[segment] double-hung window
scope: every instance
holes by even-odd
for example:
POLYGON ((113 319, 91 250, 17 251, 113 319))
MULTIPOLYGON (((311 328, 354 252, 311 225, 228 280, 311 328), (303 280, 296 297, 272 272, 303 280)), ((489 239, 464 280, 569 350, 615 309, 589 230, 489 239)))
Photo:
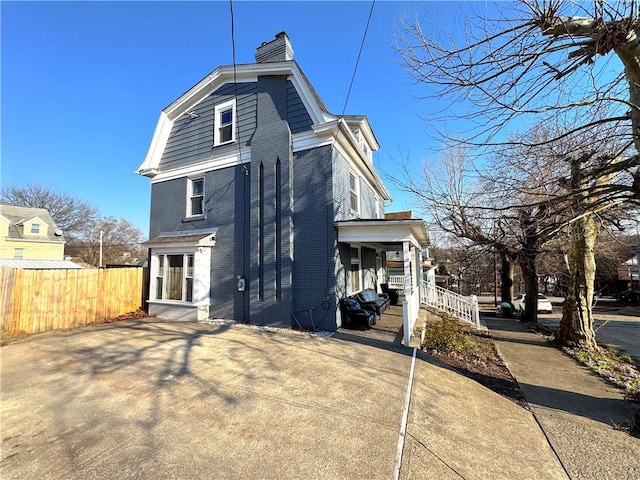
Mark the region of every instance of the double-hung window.
POLYGON ((235 104, 235 100, 231 100, 215 106, 214 135, 214 146, 230 143, 236 140, 235 135, 236 111, 235 104))
POLYGON ((158 257, 158 265, 156 275, 156 300, 170 300, 184 302, 192 302, 193 298, 193 286, 194 254, 161 254, 156 257, 158 257))
POLYGON ((31 224, 31 234, 37 235, 40 234, 40 224, 36 223, 32 223, 34 224, 31 224))
POLYGON ((199 178, 189 179, 188 191, 188 195, 187 216, 196 216, 204 214, 204 178, 199 178))
POLYGON ((360 292, 362 283, 361 279, 362 273, 361 267, 360 252, 360 247, 350 247, 350 269, 351 293, 360 292))
POLYGON ((161 232, 156 237, 144 243, 150 248, 150 274, 149 297, 150 312, 171 315, 175 313, 200 320, 208 318, 210 302, 211 268, 211 251, 216 241, 217 228, 205 228, 180 231, 161 232))
POLYGON ((359 213, 359 179, 353 172, 349 172, 349 180, 350 208, 353 213, 359 213))

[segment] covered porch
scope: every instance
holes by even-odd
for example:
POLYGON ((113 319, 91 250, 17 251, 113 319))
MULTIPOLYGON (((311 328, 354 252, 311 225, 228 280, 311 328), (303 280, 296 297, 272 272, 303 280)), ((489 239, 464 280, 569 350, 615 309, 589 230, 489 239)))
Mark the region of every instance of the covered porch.
MULTIPOLYGON (((398 346, 405 345, 404 341, 403 302, 404 298, 401 296, 399 305, 392 305, 381 317, 372 328, 368 329, 360 328, 340 328, 335 337, 347 340, 361 342, 381 342, 398 346)), ((421 325, 426 317, 426 311, 423 307, 419 312, 418 318, 421 325)), ((420 337, 413 337, 410 341, 412 346, 419 345, 420 337)))
MULTIPOLYGON (((375 219, 365 220, 360 219, 356 220, 338 221, 335 225, 338 231, 338 241, 353 248, 365 247, 385 254, 380 255, 381 263, 380 268, 376 268, 375 287, 380 293, 380 284, 388 283, 387 257, 386 252, 393 251, 401 252, 403 277, 403 298, 400 305, 402 314, 403 330, 403 345, 409 345, 414 326, 419 316, 421 301, 421 287, 423 276, 422 268, 423 260, 422 256, 423 248, 429 246, 429 238, 425 222, 420 219, 398 219, 388 220, 375 219)), ((357 271, 358 265, 352 263, 352 271, 357 271)), ((352 294, 358 292, 355 290, 347 293, 352 294)))

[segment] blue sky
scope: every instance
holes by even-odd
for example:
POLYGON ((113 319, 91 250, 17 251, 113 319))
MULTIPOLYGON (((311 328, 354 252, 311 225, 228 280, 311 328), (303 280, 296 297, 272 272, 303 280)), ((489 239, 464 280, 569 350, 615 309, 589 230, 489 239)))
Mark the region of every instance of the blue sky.
MULTIPOLYGON (((201 2, 1 2, 1 184, 19 186, 29 182, 40 183, 56 191, 70 193, 97 206, 103 215, 127 218, 148 235, 150 181, 133 173, 145 157, 160 111, 219 65, 232 64, 229 2, 225 1, 201 2)), ((238 63, 254 63, 255 48, 283 30, 290 36, 296 59, 332 113, 341 114, 371 2, 252 2, 234 1, 236 58, 238 63)), ((443 19, 458 6, 450 2, 434 3, 377 2, 346 113, 367 115, 381 146, 374 163, 383 174, 398 171, 397 164, 404 157, 418 169, 429 152, 428 125, 418 115, 438 106, 416 101, 415 96, 425 94, 424 86, 417 88, 400 65, 391 45, 403 15, 412 16, 416 8, 436 19, 443 19)), ((395 200, 386 211, 410 209, 412 200, 386 183, 395 200)))

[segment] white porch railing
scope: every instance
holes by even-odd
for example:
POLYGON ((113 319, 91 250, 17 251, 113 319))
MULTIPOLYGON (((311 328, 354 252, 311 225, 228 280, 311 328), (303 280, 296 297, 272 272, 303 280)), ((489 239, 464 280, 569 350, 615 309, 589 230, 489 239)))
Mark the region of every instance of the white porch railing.
POLYGON ((402 295, 405 285, 405 279, 403 275, 389 275, 388 278, 388 283, 389 287, 398 290, 402 295))
POLYGON ((405 346, 409 346, 414 327, 417 320, 420 307, 420 297, 418 289, 411 291, 405 291, 404 296, 404 301, 402 302, 403 310, 403 331, 404 333, 403 342, 405 346))
POLYGON ((480 328, 479 311, 477 296, 473 295, 469 297, 466 297, 431 283, 422 283, 420 296, 422 304, 430 306, 447 313, 471 324, 477 328, 480 328))

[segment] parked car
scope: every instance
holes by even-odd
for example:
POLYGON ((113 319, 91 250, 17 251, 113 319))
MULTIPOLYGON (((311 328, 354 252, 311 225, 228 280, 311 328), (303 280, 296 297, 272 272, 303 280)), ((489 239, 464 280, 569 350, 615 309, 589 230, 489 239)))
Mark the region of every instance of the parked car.
MULTIPOLYGON (((537 309, 538 313, 552 313, 552 305, 550 301, 544 295, 539 293, 537 303, 537 309)), ((525 309, 525 302, 526 294, 520 294, 516 296, 513 302, 514 307, 515 311, 523 312, 525 309)))
POLYGON ((640 288, 632 289, 631 288, 617 294, 617 300, 623 302, 640 302, 640 288))

